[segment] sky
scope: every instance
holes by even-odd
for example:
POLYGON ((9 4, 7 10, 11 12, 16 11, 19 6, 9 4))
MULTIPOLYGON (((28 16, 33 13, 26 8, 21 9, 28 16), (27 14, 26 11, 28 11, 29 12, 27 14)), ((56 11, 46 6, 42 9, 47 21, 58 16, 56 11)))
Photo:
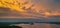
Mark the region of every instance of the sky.
POLYGON ((0 7, 3 7, 5 9, 0 8, 0 17, 39 17, 37 18, 44 17, 52 16, 56 16, 60 15, 60 0, 0 0, 0 7), (6 10, 7 10, 7 11, 6 12, 6 10))

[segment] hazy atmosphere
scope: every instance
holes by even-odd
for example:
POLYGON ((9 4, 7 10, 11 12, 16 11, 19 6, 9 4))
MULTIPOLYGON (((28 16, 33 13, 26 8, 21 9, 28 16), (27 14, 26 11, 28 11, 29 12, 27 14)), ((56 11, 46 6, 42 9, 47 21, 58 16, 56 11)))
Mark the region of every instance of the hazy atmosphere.
POLYGON ((42 17, 46 18, 50 16, 59 16, 60 18, 60 0, 0 0, 0 17, 5 17, 9 18, 7 17, 12 18, 23 18, 21 17, 28 18, 28 17, 31 18, 37 18, 35 17, 39 18, 42 17))
POLYGON ((19 27, 20 28, 21 27, 21 28, 60 28, 60 0, 0 0, 0 28, 6 28, 6 27, 9 27, 9 28, 15 28, 15 27, 19 27), (10 26, 10 27, 9 26, 10 26), (11 27, 12 26, 12 27, 11 27))

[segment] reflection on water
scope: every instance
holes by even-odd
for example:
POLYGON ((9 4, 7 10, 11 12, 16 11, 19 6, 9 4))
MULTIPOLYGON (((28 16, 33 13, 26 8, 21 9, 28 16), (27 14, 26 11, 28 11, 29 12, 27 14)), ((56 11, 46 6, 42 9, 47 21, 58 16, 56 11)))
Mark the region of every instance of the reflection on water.
MULTIPOLYGON (((60 28, 60 25, 55 24, 43 23, 36 23, 32 24, 12 24, 8 26, 0 26, 0 27, 5 28, 60 28)), ((4 24, 3 23, 3 25, 4 25, 4 24)), ((8 24, 7 23, 7 25, 8 25, 8 24)))
POLYGON ((22 28, 60 28, 60 25, 52 24, 40 23, 34 23, 33 25, 27 24, 16 24, 16 26, 22 26, 22 28))
POLYGON ((60 24, 50 24, 50 23, 34 23, 34 24, 24 24, 24 23, 21 23, 21 24, 11 24, 11 23, 9 24, 9 23, 0 23, 0 28, 60 28, 60 24), (11 24, 11 25, 10 24, 11 24))

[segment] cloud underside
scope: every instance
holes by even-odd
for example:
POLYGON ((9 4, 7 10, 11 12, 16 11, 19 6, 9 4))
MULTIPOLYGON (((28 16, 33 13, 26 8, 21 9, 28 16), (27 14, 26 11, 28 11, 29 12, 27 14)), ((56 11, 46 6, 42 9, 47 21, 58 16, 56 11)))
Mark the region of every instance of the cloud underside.
POLYGON ((24 13, 20 13, 17 11, 12 11, 8 8, 6 8, 0 7, 0 17, 8 17, 6 18, 10 17, 14 17, 14 18, 18 17, 22 18, 20 17, 28 17, 26 18, 31 17, 38 17, 39 15, 32 13, 27 13, 29 12, 24 13))

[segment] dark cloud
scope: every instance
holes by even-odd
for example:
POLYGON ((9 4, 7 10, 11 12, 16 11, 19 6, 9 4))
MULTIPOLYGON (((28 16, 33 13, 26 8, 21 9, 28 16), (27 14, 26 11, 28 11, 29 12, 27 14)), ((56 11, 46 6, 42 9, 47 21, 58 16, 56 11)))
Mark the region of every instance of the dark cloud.
POLYGON ((9 10, 9 8, 0 7, 0 16, 4 16, 7 15, 8 12, 12 12, 9 10))
POLYGON ((8 8, 0 7, 0 17, 3 16, 14 16, 21 15, 16 11, 12 11, 8 8))
MULTIPOLYGON (((36 15, 30 12, 24 13, 20 13, 16 11, 12 11, 8 8, 0 7, 0 17, 38 17, 38 15, 36 15)), ((31 11, 31 10, 30 9, 30 11, 31 11)))

